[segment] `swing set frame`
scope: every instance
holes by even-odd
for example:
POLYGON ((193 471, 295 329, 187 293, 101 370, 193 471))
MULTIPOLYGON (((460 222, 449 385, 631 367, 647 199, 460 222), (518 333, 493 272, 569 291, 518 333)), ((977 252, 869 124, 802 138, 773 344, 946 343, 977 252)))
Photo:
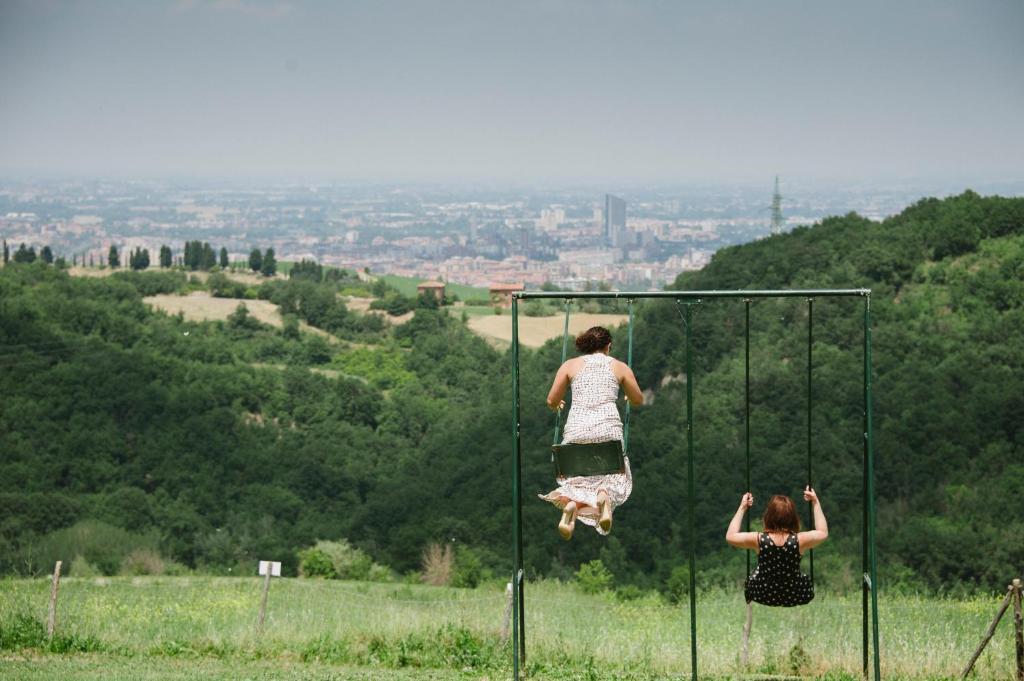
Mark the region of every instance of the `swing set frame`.
MULTIPOLYGON (((521 421, 519 365, 518 303, 526 299, 565 299, 567 314, 570 301, 578 299, 619 299, 631 302, 637 299, 673 299, 684 324, 685 348, 688 524, 691 679, 696 681, 698 676, 697 651, 695 480, 694 474, 692 308, 706 299, 742 299, 745 304, 746 458, 747 490, 750 486, 750 427, 749 372, 750 302, 760 298, 805 298, 808 303, 807 396, 807 467, 808 485, 811 481, 811 419, 813 403, 812 383, 813 305, 814 298, 863 298, 863 424, 862 623, 862 657, 864 678, 868 678, 870 657, 874 681, 880 681, 880 668, 875 529, 874 454, 872 408, 871 289, 784 289, 778 290, 600 292, 565 292, 523 291, 512 294, 512 339, 511 350, 513 393, 513 529, 514 559, 512 599, 512 636, 513 678, 518 681, 526 659, 525 630, 525 575, 523 565, 521 421)), ((628 333, 632 341, 632 308, 628 333)), ((751 554, 747 553, 747 571, 749 576, 751 554)), ((813 580, 813 551, 809 563, 813 580)), ((564 337, 569 332, 567 316, 564 337)))

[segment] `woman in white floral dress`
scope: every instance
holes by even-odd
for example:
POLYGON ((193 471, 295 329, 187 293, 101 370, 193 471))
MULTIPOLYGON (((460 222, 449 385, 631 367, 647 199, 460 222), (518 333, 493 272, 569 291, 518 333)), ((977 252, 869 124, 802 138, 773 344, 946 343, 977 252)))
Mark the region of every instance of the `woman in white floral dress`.
MULTIPOLYGON (((576 346, 582 355, 566 361, 557 372, 546 402, 552 410, 563 409, 565 391, 571 386, 572 402, 563 433, 563 444, 621 441, 623 437, 622 423, 616 403, 620 385, 631 405, 638 406, 643 403, 643 396, 632 371, 626 364, 609 356, 612 339, 608 330, 602 327, 592 327, 575 339, 576 346)), ((625 472, 598 476, 580 476, 557 479, 559 486, 548 494, 538 496, 563 510, 558 527, 560 534, 567 540, 571 538, 577 518, 603 535, 610 533, 614 509, 626 501, 633 488, 628 456, 625 461, 625 472)))

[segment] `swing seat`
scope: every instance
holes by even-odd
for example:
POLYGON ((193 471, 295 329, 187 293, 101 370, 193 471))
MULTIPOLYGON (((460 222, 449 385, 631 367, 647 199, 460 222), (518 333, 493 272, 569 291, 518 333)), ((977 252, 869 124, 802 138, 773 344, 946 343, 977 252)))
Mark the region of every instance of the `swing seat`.
POLYGON ((552 461, 554 465, 556 478, 583 476, 594 476, 625 473, 624 454, 621 441, 614 440, 604 442, 583 444, 579 443, 552 445, 552 461))

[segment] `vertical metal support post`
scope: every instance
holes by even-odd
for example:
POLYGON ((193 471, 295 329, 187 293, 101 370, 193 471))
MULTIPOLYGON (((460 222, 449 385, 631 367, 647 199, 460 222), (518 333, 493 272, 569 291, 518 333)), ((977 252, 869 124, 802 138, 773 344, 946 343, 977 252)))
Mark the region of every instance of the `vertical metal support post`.
MULTIPOLYGON (((812 353, 813 343, 813 298, 807 298, 807 306, 808 320, 807 327, 807 439, 806 443, 807 455, 807 485, 813 488, 812 473, 812 436, 813 392, 812 376, 813 372, 813 357, 812 353)), ((808 526, 811 530, 815 529, 813 505, 809 501, 807 505, 808 515, 808 526)), ((812 585, 814 581, 814 552, 812 548, 809 552, 809 572, 812 585)))
POLYGON ((518 298, 512 297, 512 347, 511 351, 512 365, 513 411, 513 519, 514 563, 513 586, 513 678, 517 681, 520 677, 520 664, 525 662, 525 635, 523 579, 523 556, 521 487, 520 408, 519 351, 518 324, 518 298))
MULTIPOLYGON (((751 299, 744 299, 745 307, 745 438, 745 467, 746 473, 745 490, 751 492, 751 475, 750 446, 751 442, 750 419, 751 412, 750 407, 750 311, 751 299)), ((746 552, 746 575, 749 580, 751 569, 751 552, 749 548, 746 552)), ((750 513, 745 514, 745 531, 750 532, 750 513)))
POLYGON ((692 303, 686 302, 685 307, 686 382, 687 390, 686 402, 687 416, 687 473, 689 504, 689 540, 690 544, 689 567, 690 631, 691 641, 691 680, 697 681, 697 633, 695 580, 696 566, 695 480, 694 473, 693 408, 693 362, 692 339, 692 303))
POLYGON ((867 422, 868 406, 868 375, 869 369, 868 348, 867 303, 865 302, 863 325, 863 333, 862 400, 862 435, 863 447, 862 470, 862 577, 861 581, 862 597, 862 675, 867 680, 869 671, 869 593, 872 586, 869 582, 870 565, 869 560, 869 534, 868 530, 869 520, 868 483, 868 426, 867 422))
POLYGON ((867 525, 868 541, 868 555, 870 567, 870 590, 872 625, 872 636, 874 679, 880 681, 880 667, 878 601, 877 595, 878 589, 876 549, 874 470, 872 399, 872 361, 870 295, 865 295, 864 316, 865 350, 864 354, 865 368, 865 411, 866 439, 868 521, 867 525))

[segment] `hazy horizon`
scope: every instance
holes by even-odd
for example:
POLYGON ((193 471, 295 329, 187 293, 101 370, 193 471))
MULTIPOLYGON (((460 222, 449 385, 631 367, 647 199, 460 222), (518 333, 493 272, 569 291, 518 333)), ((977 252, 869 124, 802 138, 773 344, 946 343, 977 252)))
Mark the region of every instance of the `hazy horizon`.
POLYGON ((66 177, 247 179, 254 181, 480 182, 569 183, 763 184, 776 174, 795 182, 920 182, 963 187, 1024 181, 1024 3, 1007 0, 841 4, 801 2, 623 2, 608 0, 537 0, 514 4, 479 2, 322 2, 235 0, 169 0, 165 2, 14 0, 0 6, 0 177, 66 177))

